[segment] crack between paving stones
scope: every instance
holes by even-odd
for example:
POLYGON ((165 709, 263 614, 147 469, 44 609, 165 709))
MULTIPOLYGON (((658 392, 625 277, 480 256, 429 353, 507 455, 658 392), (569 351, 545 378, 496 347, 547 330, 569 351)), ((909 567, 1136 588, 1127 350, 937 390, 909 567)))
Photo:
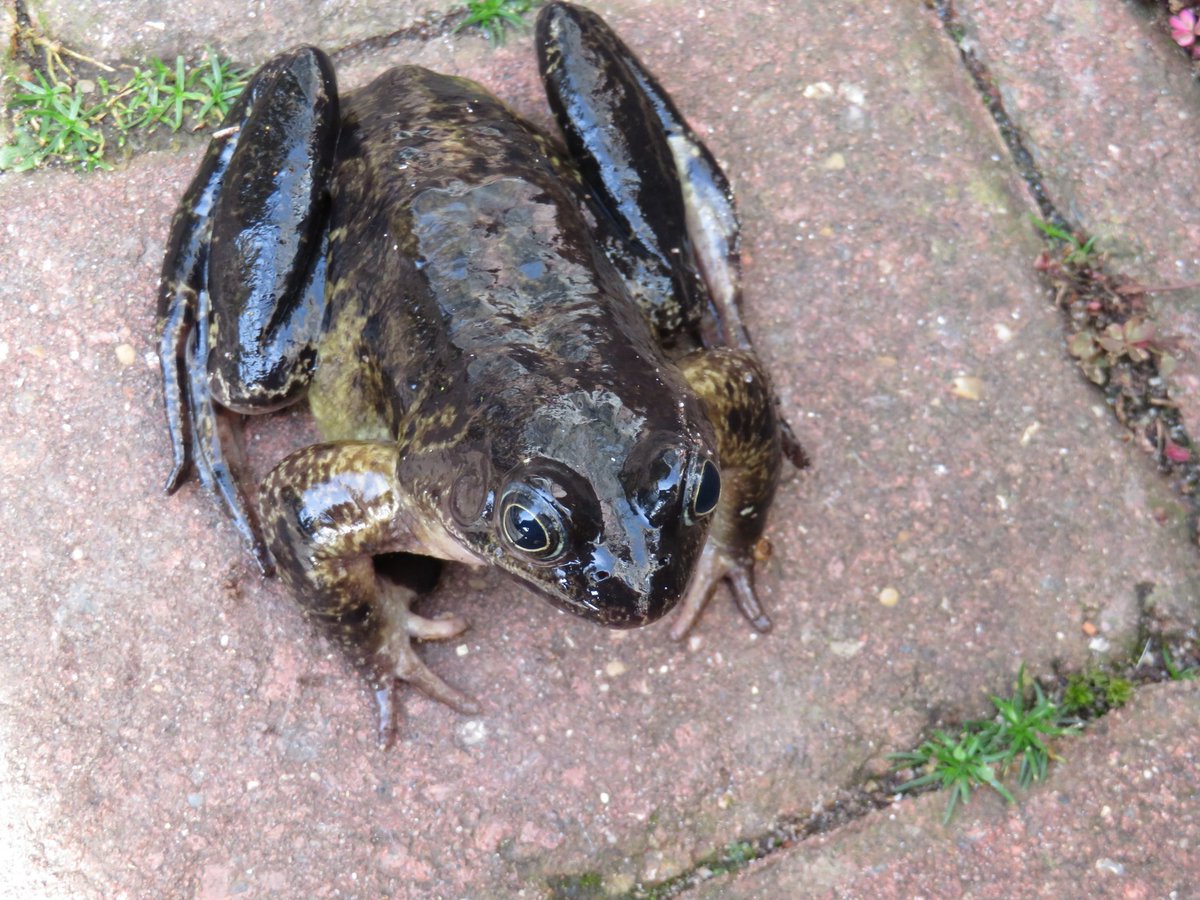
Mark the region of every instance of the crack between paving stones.
POLYGON ((1107 270, 1101 255, 1091 251, 1086 230, 1069 221, 1059 211, 1045 188, 1042 175, 1018 128, 1006 112, 997 81, 972 47, 951 0, 924 0, 937 15, 1005 143, 1013 163, 1030 192, 1046 225, 1072 238, 1067 244, 1046 232, 1042 234, 1048 248, 1035 264, 1062 310, 1068 348, 1082 373, 1102 390, 1115 417, 1153 458, 1160 472, 1169 478, 1186 509, 1190 538, 1196 544, 1200 531, 1200 449, 1188 434, 1177 405, 1170 397, 1166 374, 1161 368, 1171 342, 1153 336, 1153 326, 1145 304, 1146 295, 1164 290, 1147 288, 1124 276, 1107 270), (1149 322, 1150 338, 1140 343, 1132 340, 1111 352, 1102 348, 1100 339, 1125 341, 1127 322, 1131 330, 1149 322))
MULTIPOLYGON (((619 894, 606 888, 603 875, 596 871, 548 877, 547 884, 552 900, 624 897, 628 900, 663 900, 681 895, 721 875, 732 874, 775 853, 797 847, 812 837, 829 834, 876 811, 892 808, 926 794, 946 791, 934 783, 901 791, 901 786, 921 772, 901 765, 883 775, 862 775, 859 783, 838 788, 831 799, 807 816, 785 815, 763 832, 730 842, 694 863, 689 869, 663 881, 636 886, 619 894)), ((1064 709, 1063 696, 1073 676, 1099 674, 1128 681, 1133 688, 1195 678, 1200 671, 1200 644, 1193 633, 1174 640, 1167 638, 1164 624, 1155 618, 1150 600, 1154 584, 1144 581, 1136 586, 1139 615, 1137 644, 1125 661, 1105 667, 1092 667, 1074 672, 1054 664, 1051 676, 1034 680, 1059 709, 1064 709), (1174 671, 1167 665, 1164 650, 1170 652, 1174 671)), ((1058 762, 1053 750, 1081 736, 1093 724, 1128 701, 1119 705, 1073 714, 1082 731, 1051 741, 1051 758, 1058 762)), ((968 722, 933 721, 928 724, 926 734, 942 731, 957 735, 968 722)), ((1015 760, 1002 776, 1016 791, 1015 760)), ((973 786, 976 792, 987 786, 981 783, 973 786)))
POLYGON ((428 41, 454 33, 468 16, 468 10, 465 6, 435 18, 421 18, 402 29, 383 35, 370 36, 343 46, 329 52, 329 56, 336 65, 354 61, 369 53, 384 50, 408 41, 428 41))

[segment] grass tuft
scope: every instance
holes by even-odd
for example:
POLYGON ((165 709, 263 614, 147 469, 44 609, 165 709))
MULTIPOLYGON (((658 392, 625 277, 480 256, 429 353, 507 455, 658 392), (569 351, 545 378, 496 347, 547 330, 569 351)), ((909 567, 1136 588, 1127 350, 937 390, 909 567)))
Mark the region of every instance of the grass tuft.
POLYGON ((950 790, 950 796, 943 822, 948 822, 958 804, 968 802, 972 788, 989 787, 1011 803, 1016 800, 1000 779, 1016 766, 1019 784, 1024 787, 1044 778, 1053 754, 1045 741, 1076 732, 1080 725, 1046 695, 1035 681, 1032 686, 1032 697, 1028 696, 1024 687, 1025 676, 1023 667, 1018 678, 1018 685, 1011 698, 991 697, 996 713, 994 719, 968 722, 956 735, 940 730, 914 751, 890 755, 897 769, 925 770, 923 774, 899 786, 900 793, 934 785, 950 790))
POLYGON ((94 79, 79 78, 60 60, 54 65, 49 57, 45 71, 35 69, 32 80, 17 79, 18 91, 14 93, 8 107, 14 125, 11 143, 0 148, 0 170, 25 171, 53 163, 65 164, 84 171, 112 168, 106 153, 114 145, 121 148, 135 132, 151 133, 163 126, 174 132, 187 126, 194 130, 218 124, 246 83, 246 74, 212 52, 196 63, 188 63, 181 55, 171 64, 153 58, 147 66, 129 66, 127 78, 114 80, 100 75, 94 79))
POLYGON ((526 28, 527 24, 522 17, 532 6, 531 0, 468 0, 466 17, 454 28, 455 32, 468 27, 478 27, 493 45, 503 45, 507 28, 526 28))

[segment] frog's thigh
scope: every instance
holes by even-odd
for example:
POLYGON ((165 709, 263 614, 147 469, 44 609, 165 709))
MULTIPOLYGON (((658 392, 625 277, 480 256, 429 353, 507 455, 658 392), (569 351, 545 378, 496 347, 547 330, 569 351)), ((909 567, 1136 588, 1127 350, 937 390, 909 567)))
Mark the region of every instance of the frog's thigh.
POLYGON ((767 516, 779 479, 781 456, 779 429, 773 393, 765 373, 752 353, 722 349, 696 352, 680 360, 680 370, 699 396, 717 433, 722 482, 721 494, 703 556, 671 631, 674 637, 681 637, 697 619, 719 581, 728 580, 742 613, 761 631, 770 627, 770 620, 762 610, 754 591, 753 576, 756 549, 767 522, 767 516))
POLYGON ((383 593, 377 586, 372 557, 388 552, 423 552, 411 530, 406 527, 401 495, 393 479, 399 457, 395 443, 364 441, 339 441, 308 446, 288 456, 269 473, 259 490, 264 530, 281 575, 309 614, 357 641, 369 641, 383 593))
POLYGON ((332 65, 323 51, 303 46, 271 60, 256 75, 247 90, 252 93, 251 108, 241 126, 221 191, 213 207, 207 281, 214 322, 208 368, 212 396, 222 405, 239 412, 256 412, 277 408, 298 397, 311 371, 324 311, 324 265, 329 204, 329 186, 339 125, 338 98, 332 65))
MULTIPOLYGON (((729 182, 711 153, 695 134, 656 79, 597 14, 569 4, 552 3, 544 7, 537 20, 539 63, 549 102, 591 188, 649 256, 646 265, 660 259, 675 280, 675 298, 682 308, 673 323, 652 306, 646 311, 665 336, 680 327, 699 326, 704 345, 751 348, 738 311, 740 292, 739 226, 729 182), (692 283, 699 273, 707 290, 698 290, 692 283)), ((613 261, 625 275, 633 268, 618 258, 613 261)))

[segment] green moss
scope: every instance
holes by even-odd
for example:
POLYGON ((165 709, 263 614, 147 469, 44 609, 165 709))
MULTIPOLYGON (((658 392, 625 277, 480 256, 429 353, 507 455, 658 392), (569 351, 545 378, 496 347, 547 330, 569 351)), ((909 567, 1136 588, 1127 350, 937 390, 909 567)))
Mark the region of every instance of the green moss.
POLYGON ((586 872, 581 874, 560 876, 550 880, 548 884, 553 900, 589 900, 606 896, 603 876, 597 872, 586 872))
POLYGON ((1133 685, 1129 680, 1098 670, 1092 670, 1070 676, 1064 689, 1062 703, 1065 713, 1086 719, 1094 718, 1124 705, 1132 695, 1133 685))

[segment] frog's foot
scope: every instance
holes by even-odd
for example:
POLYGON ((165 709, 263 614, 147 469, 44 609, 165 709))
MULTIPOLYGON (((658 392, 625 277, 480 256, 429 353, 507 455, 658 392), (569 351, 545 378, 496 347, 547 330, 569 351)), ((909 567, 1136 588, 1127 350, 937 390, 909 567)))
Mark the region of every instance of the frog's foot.
POLYGON ((381 583, 381 591, 386 590, 388 597, 386 620, 381 628, 382 644, 371 656, 372 681, 378 712, 378 741, 381 748, 388 748, 394 740, 396 729, 396 682, 401 681, 411 684, 433 699, 463 714, 473 715, 480 713, 480 706, 473 698, 448 684, 436 674, 416 655, 412 640, 448 640, 460 635, 470 626, 465 617, 449 614, 431 620, 408 611, 408 604, 415 595, 410 589, 395 585, 384 587, 381 583), (403 623, 396 622, 402 612, 403 623))
MULTIPOLYGON (((773 624, 759 601, 754 587, 753 570, 756 557, 732 552, 712 540, 705 548, 689 589, 680 603, 670 628, 670 637, 674 640, 681 640, 687 635, 698 620, 719 584, 724 581, 730 586, 737 608, 758 632, 768 632, 773 624)), ((759 543, 765 547, 765 540, 759 543)))

